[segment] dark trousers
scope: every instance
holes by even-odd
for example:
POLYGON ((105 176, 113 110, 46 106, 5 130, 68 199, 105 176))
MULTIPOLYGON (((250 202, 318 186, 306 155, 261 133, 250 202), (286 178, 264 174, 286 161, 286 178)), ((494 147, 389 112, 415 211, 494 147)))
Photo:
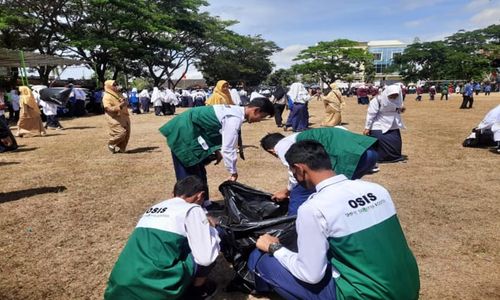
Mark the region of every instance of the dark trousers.
POLYGON ((58 120, 58 116, 56 115, 47 115, 46 118, 47 116, 46 128, 50 127, 51 128, 55 128, 62 127, 59 122, 58 120))
POLYGON ((208 186, 207 173, 205 167, 205 163, 201 162, 193 166, 187 167, 183 165, 181 161, 177 158, 173 152, 171 153, 173 160, 174 169, 177 181, 178 181, 192 175, 197 176, 204 182, 206 186, 205 195, 205 200, 209 200, 209 191, 208 186))
POLYGON ((85 101, 83 100, 76 100, 75 103, 74 112, 74 116, 79 117, 83 116, 86 114, 85 105, 85 101))
POLYGON ((305 104, 299 103, 294 103, 292 111, 291 111, 289 116, 289 120, 287 121, 287 127, 291 126, 294 132, 306 130, 308 126, 308 120, 307 107, 305 104), (289 121, 290 123, 289 125, 288 123, 289 121))
POLYGON ((283 125, 282 115, 285 108, 285 104, 274 104, 275 113, 274 118, 275 116, 275 122, 278 127, 282 127, 283 125))
POLYGON ((443 97, 445 97, 445 100, 448 100, 448 94, 441 94, 440 100, 443 100, 443 97))
POLYGON ((460 109, 472 108, 472 105, 474 100, 472 96, 469 96, 463 95, 463 101, 460 107, 460 109))
POLYGON ((163 110, 162 106, 154 106, 155 114, 157 116, 163 115, 162 114, 162 110, 163 110))
POLYGON ((335 282, 332 278, 332 271, 330 265, 327 267, 324 278, 319 282, 315 284, 310 284, 302 281, 296 278, 274 257, 257 249, 255 249, 249 256, 248 266, 250 271, 255 274, 255 283, 257 292, 268 292, 273 290, 285 299, 323 299, 336 300, 336 289, 335 282))
POLYGON ((143 113, 149 113, 150 103, 150 99, 148 98, 141 98, 140 100, 142 109, 143 111, 143 113))
POLYGON ((417 95, 416 99, 414 100, 419 101, 423 100, 422 99, 422 96, 421 95, 417 95))

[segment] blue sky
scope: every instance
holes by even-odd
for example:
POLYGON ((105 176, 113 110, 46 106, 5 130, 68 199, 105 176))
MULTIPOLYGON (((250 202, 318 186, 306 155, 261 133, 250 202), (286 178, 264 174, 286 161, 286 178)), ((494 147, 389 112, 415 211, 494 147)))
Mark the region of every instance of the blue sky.
MULTIPOLYGON (((230 29, 240 34, 251 35, 261 34, 265 39, 273 41, 284 50, 276 54, 272 58, 277 68, 287 68, 292 64, 292 60, 300 51, 320 41, 329 41, 340 38, 346 38, 359 41, 382 40, 399 40, 410 44, 417 36, 423 41, 440 40, 462 29, 471 30, 485 27, 492 24, 500 24, 500 0, 319 0, 313 1, 283 0, 247 0, 243 1, 229 0, 209 0, 209 6, 202 9, 222 19, 240 21, 230 29)), ((187 74, 187 78, 201 78, 201 74, 192 67, 187 74)), ((77 70, 79 74, 73 77, 81 78, 81 71, 77 70)))

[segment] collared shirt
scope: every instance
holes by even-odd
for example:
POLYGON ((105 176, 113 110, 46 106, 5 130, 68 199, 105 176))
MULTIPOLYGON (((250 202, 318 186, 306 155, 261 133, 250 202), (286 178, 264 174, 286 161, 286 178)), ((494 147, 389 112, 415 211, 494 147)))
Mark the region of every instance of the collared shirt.
POLYGON ((285 154, 296 141, 297 137, 299 133, 294 133, 282 139, 275 145, 274 149, 276 154, 279 158, 281 160, 282 164, 286 166, 288 170, 288 190, 291 191, 297 184, 297 182, 290 169, 287 160, 286 162, 285 154))
MULTIPOLYGON (((389 193, 380 185, 360 180, 349 180, 343 175, 338 175, 324 180, 316 186, 316 193, 312 194, 305 203, 299 207, 296 222, 298 252, 294 252, 284 247, 276 251, 274 255, 279 262, 297 278, 302 281, 313 284, 319 282, 324 276, 329 262, 326 254, 330 247, 328 238, 336 238, 348 236, 354 232, 358 232, 367 228, 380 221, 395 215, 395 208, 389 193), (365 212, 352 215, 348 215, 353 211, 362 208, 353 200, 368 195, 376 195, 380 204, 365 212), (357 208, 350 207, 352 200, 357 208)), ((332 275, 335 279, 341 274, 333 267, 332 275)))
POLYGON ((394 105, 388 106, 381 105, 378 95, 370 101, 367 113, 366 121, 365 125, 365 129, 376 130, 380 130, 384 133, 390 130, 396 129, 405 128, 401 118, 400 112, 402 107, 394 105))
POLYGON ((224 165, 231 174, 237 173, 237 169, 236 165, 237 159, 237 151, 239 131, 240 131, 242 124, 245 119, 245 113, 244 115, 245 108, 243 107, 232 105, 214 105, 214 110, 217 118, 220 122, 222 126, 221 132, 222 138, 221 153, 223 157, 224 165))

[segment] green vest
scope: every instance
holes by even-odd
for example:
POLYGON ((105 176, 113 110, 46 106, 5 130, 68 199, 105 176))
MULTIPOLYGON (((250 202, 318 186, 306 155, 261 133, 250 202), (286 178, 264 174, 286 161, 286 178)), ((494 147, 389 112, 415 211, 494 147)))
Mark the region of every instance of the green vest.
POLYGON ((343 129, 329 127, 331 128, 321 128, 308 130, 298 134, 296 141, 307 140, 314 140, 322 144, 329 155, 332 165, 333 170, 338 174, 342 174, 351 179, 354 173, 360 159, 364 152, 374 144, 378 139, 354 133, 343 129))
POLYGON ((162 135, 166 137, 168 145, 173 153, 182 163, 186 168, 200 163, 210 155, 221 148, 222 140, 222 136, 220 132, 222 126, 220 122, 217 118, 213 106, 204 106, 192 108, 175 117, 164 125, 159 129, 162 135))
POLYGON ((420 285, 418 268, 415 258, 408 246, 397 217, 394 215, 380 223, 361 231, 350 234, 346 236, 328 239, 330 247, 327 255, 330 262, 340 274, 340 277, 334 278, 336 286, 336 298, 340 300, 345 299, 392 299, 397 300, 401 299, 410 300, 418 299, 420 285))
POLYGON ((104 296, 105 300, 124 299, 143 299, 154 300, 179 298, 190 284, 194 275, 195 265, 188 242, 187 238, 179 234, 152 228, 136 228, 129 239, 113 269, 104 296))

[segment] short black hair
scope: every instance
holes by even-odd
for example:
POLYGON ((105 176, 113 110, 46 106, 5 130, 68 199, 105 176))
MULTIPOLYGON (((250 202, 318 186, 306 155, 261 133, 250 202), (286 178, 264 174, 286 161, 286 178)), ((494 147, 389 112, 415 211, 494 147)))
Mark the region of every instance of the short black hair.
POLYGON ((268 98, 264 97, 260 97, 253 99, 248 105, 248 107, 255 107, 259 108, 260 112, 267 114, 269 117, 273 117, 275 112, 274 107, 272 103, 268 98))
POLYGON ((262 148, 267 151, 270 150, 274 149, 277 143, 285 137, 283 134, 279 133, 269 133, 263 137, 260 142, 262 148))
POLYGON ((207 189, 206 184, 197 176, 192 175, 194 176, 189 176, 176 182, 176 183, 174 187, 174 196, 177 197, 183 196, 188 197, 190 197, 200 192, 208 190, 207 189))
POLYGON ((292 145, 285 155, 286 160, 290 166, 292 166, 299 163, 307 165, 311 170, 332 170, 332 165, 329 156, 322 144, 316 141, 312 140, 303 140, 299 141, 292 145))

